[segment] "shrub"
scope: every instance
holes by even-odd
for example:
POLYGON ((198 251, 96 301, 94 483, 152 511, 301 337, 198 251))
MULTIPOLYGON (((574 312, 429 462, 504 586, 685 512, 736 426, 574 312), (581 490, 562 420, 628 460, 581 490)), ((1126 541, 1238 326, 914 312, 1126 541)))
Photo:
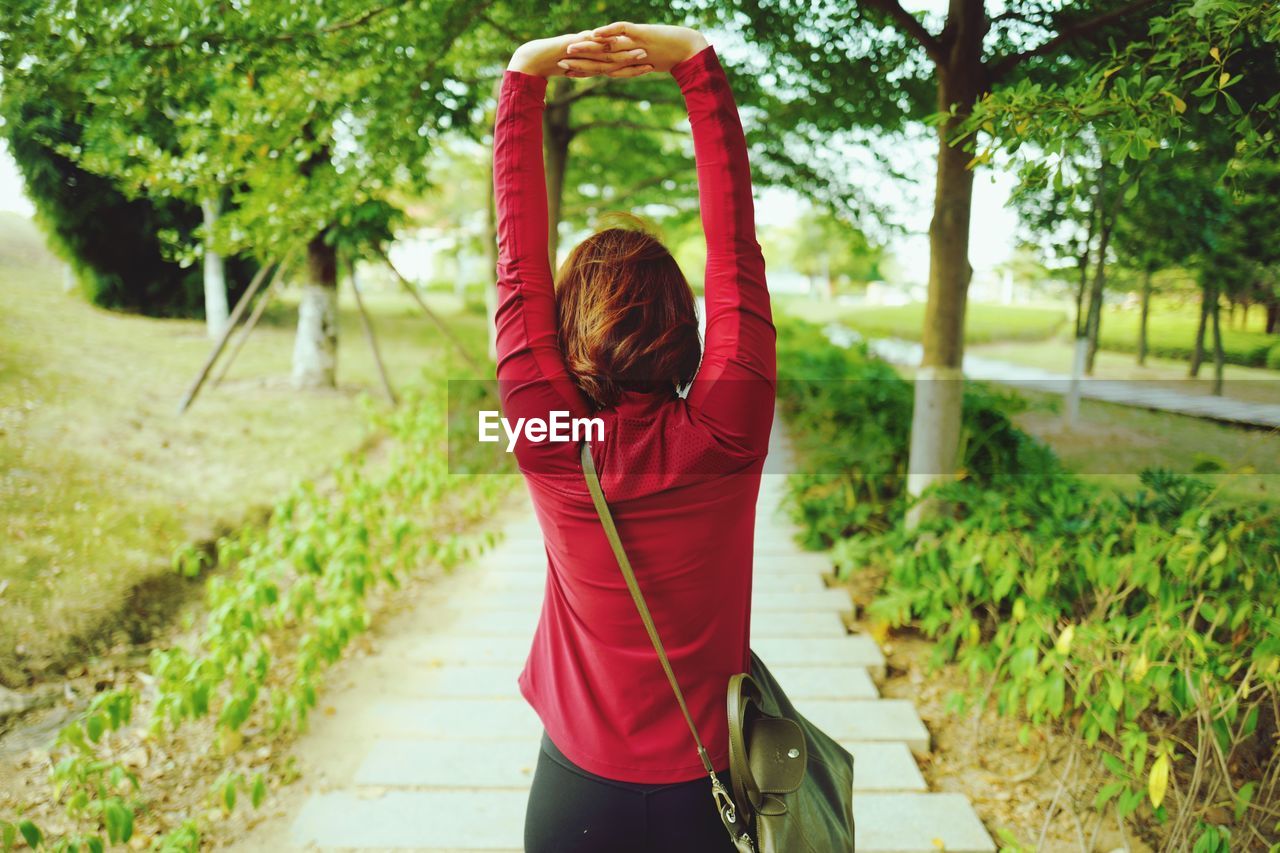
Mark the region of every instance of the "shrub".
MULTIPOLYGON (((852 533, 885 531, 902 511, 913 400, 912 384, 900 377, 891 365, 871 355, 863 343, 843 349, 829 342, 818 327, 798 319, 779 319, 779 402, 784 415, 793 424, 792 439, 805 462, 805 472, 793 476, 789 500, 790 510, 804 529, 808 547, 827 547, 852 533)), ((1009 417, 1027 405, 1016 395, 977 383, 966 384, 963 420, 963 463, 968 476, 984 483, 994 476, 1019 471, 1049 471, 1058 469, 1057 459, 1046 446, 1013 426, 1009 417)))
POLYGON ((1268 369, 1280 371, 1280 343, 1277 343, 1270 351, 1267 357, 1266 366, 1268 369))
MULTIPOLYGON (((1228 503, 1201 481, 1156 470, 1142 472, 1141 487, 1128 495, 1105 491, 1059 468, 1051 453, 1008 423, 1007 398, 966 391, 966 435, 966 464, 985 453, 991 467, 937 489, 947 513, 908 531, 903 524, 899 489, 873 489, 868 474, 899 473, 906 453, 909 401, 901 390, 888 397, 869 383, 845 381, 828 393, 803 393, 805 382, 786 390, 783 408, 805 471, 826 470, 824 487, 815 487, 813 472, 793 476, 790 492, 809 544, 831 545, 839 576, 872 569, 881 580, 869 615, 892 625, 912 625, 936 641, 935 662, 954 662, 971 676, 971 688, 952 708, 994 701, 997 712, 1073 735, 1075 747, 1098 755, 1108 777, 1097 791, 1093 806, 1162 822, 1165 848, 1227 849, 1224 838, 1267 837, 1276 818, 1257 798, 1280 785, 1280 763, 1273 759, 1280 694, 1280 521, 1274 508, 1228 503), (840 461, 870 468, 841 472, 818 467, 840 461)), ((843 353, 810 328, 786 330, 779 360, 786 376, 805 369, 845 375, 880 375, 864 352, 843 353)))

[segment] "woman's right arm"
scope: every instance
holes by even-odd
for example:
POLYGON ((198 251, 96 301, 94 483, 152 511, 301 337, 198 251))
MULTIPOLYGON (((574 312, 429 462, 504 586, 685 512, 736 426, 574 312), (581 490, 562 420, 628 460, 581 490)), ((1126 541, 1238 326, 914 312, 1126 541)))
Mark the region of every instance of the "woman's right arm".
MULTIPOLYGON (((497 107, 493 146, 493 173, 498 241, 496 335, 498 388, 504 416, 514 422, 518 418, 547 418, 552 411, 568 411, 573 418, 588 415, 590 408, 566 370, 558 343, 552 272, 548 254, 549 221, 542 149, 544 100, 547 78, 511 68, 504 71, 497 107)), ((574 447, 529 443, 521 440, 515 450, 522 469, 552 474, 574 464, 574 447)))

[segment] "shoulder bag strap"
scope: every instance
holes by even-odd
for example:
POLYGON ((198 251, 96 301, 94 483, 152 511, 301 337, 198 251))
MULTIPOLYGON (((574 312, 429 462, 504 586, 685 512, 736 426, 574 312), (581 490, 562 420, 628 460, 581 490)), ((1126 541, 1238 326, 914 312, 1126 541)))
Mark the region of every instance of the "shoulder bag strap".
POLYGON ((581 448, 581 461, 583 470, 594 505, 638 611, 697 746, 697 750, 706 771, 714 777, 714 770, 706 750, 701 741, 648 609, 621 541, 602 490, 591 453, 590 445, 584 442, 581 448))

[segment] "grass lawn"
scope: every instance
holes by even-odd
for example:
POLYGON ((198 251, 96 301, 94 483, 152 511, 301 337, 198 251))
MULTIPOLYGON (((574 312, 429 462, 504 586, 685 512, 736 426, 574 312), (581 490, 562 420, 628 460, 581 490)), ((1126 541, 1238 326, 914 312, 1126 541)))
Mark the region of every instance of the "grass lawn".
MULTIPOLYGON (((1161 383, 1161 387, 1198 395, 1211 395, 1213 388, 1213 367, 1211 363, 1203 365, 1198 379, 1188 379, 1188 365, 1185 361, 1149 356, 1144 366, 1138 366, 1134 354, 1100 350, 1095 361, 1095 374, 1097 378, 1161 383)), ((1073 356, 1074 343, 1057 338, 1038 342, 999 342, 972 346, 967 352, 987 358, 1069 374, 1073 356)), ((1224 396, 1247 401, 1280 404, 1280 372, 1231 364, 1224 365, 1224 396)))
POLYGON ((1280 501, 1280 432, 1246 429, 1181 415, 1151 411, 1098 401, 1082 400, 1078 429, 1066 431, 1060 414, 1047 408, 1061 397, 1018 391, 1039 405, 1014 417, 1016 424, 1048 443, 1068 467, 1085 477, 1119 489, 1130 490, 1139 485, 1139 474, 1143 468, 1164 468, 1211 482, 1225 494, 1253 500, 1280 501))
MULTIPOLYGON (((339 457, 370 439, 358 398, 366 392, 382 399, 375 366, 362 334, 355 305, 346 289, 340 313, 339 388, 299 393, 288 385, 296 310, 289 292, 269 310, 220 387, 208 385, 184 416, 176 406, 212 347, 201 321, 153 319, 99 310, 63 288, 61 266, 47 253, 37 232, 26 220, 0 214, 0 408, 0 504, 4 507, 0 555, 0 683, 16 687, 123 641, 138 641, 171 614, 172 552, 184 543, 206 540, 254 519, 299 478, 322 475, 339 457)), ((467 376, 468 370, 406 296, 392 293, 368 298, 390 375, 398 387, 421 381, 423 374, 467 376)), ((484 317, 460 314, 456 299, 432 296, 432 302, 482 354, 484 317)))
MULTIPOLYGON (((1194 306, 1167 308, 1160 305, 1153 307, 1148 329, 1149 353, 1188 362, 1192 354, 1198 323, 1198 308, 1194 306)), ((1268 351, 1280 345, 1280 336, 1265 334, 1263 312, 1257 309, 1251 312, 1248 328, 1231 328, 1224 308, 1221 319, 1224 354, 1229 363, 1258 367, 1265 367, 1268 351)), ((1119 352, 1136 353, 1140 311, 1114 308, 1105 312, 1100 327, 1100 348, 1119 352)), ((1206 332, 1205 348, 1211 353, 1212 338, 1211 329, 1206 332)))
MULTIPOLYGON (((814 299, 804 296, 777 296, 775 301, 783 310, 808 321, 820 323, 839 321, 853 328, 866 337, 892 337, 920 341, 925 307, 921 302, 900 306, 868 306, 846 305, 814 299)), ((1033 341, 1048 338, 1066 325, 1068 317, 1065 311, 1057 307, 969 304, 966 313, 966 341, 973 343, 1010 340, 1033 341)))

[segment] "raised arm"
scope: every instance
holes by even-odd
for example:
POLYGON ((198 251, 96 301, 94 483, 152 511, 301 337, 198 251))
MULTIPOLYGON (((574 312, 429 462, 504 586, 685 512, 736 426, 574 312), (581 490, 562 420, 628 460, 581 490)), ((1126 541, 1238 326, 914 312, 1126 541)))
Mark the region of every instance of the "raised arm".
MULTIPOLYGON (((496 333, 497 377, 505 418, 547 418, 551 411, 564 411, 574 418, 590 414, 590 405, 567 372, 558 343, 553 277, 549 256, 549 224, 542 142, 547 77, 565 72, 556 63, 570 44, 591 38, 589 31, 529 42, 518 49, 504 73, 497 106, 493 147, 493 171, 498 241, 496 333)), ((515 449, 522 468, 542 473, 577 472, 577 450, 565 443, 520 441, 515 449)), ((631 76, 647 71, 651 66, 628 64, 643 57, 643 51, 609 51, 604 46, 587 44, 596 60, 605 60, 615 76, 631 76)))
MULTIPOLYGON (((497 378, 505 418, 547 418, 550 411, 569 411, 574 417, 588 414, 589 406, 567 373, 558 345, 552 271, 548 256, 549 223, 542 146, 544 101, 547 78, 508 68, 504 73, 498 101, 493 141, 493 169, 498 241, 496 332, 497 378)), ((558 468, 555 457, 564 456, 564 447, 546 443, 517 448, 520 465, 547 473, 558 468)))
POLYGON ((776 389, 776 341, 761 249, 756 238, 751 177, 744 132, 729 84, 714 48, 709 46, 670 69, 684 96, 689 115, 695 151, 701 213, 707 248, 705 280, 706 334, 703 360, 688 398, 691 407, 719 439, 750 455, 767 453, 776 389))

